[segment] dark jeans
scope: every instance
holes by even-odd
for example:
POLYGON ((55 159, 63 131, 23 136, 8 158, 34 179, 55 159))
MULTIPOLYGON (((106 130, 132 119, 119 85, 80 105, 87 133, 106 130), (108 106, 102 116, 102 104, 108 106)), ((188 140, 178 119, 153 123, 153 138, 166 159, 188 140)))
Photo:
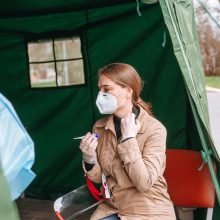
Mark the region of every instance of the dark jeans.
POLYGON ((108 216, 102 219, 103 220, 120 220, 120 219, 117 214, 113 214, 115 215, 108 216))

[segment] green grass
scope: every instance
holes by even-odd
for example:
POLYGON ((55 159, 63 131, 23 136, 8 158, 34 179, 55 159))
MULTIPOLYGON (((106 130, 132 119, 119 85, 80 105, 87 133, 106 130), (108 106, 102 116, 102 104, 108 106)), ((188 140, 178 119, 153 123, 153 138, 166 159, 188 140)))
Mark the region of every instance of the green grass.
POLYGON ((207 76, 209 77, 205 77, 205 81, 207 87, 208 86, 220 89, 220 76, 207 76))

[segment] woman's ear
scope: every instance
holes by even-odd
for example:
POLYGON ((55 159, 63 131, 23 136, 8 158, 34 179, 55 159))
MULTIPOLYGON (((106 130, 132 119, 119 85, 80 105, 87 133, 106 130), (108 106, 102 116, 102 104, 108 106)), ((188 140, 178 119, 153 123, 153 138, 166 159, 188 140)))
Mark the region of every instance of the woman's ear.
POLYGON ((127 89, 127 97, 131 97, 133 94, 133 90, 129 87, 125 88, 127 89))

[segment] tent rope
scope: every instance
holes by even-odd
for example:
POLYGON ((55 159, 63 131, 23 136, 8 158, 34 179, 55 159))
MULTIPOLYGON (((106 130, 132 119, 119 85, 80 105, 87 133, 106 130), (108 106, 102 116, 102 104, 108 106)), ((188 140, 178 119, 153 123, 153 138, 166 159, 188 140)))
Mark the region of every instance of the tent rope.
POLYGON ((212 155, 213 153, 211 149, 207 150, 209 151, 201 151, 203 162, 202 164, 198 169, 200 172, 205 164, 206 163, 208 163, 208 157, 212 155))
POLYGON ((162 47, 165 47, 166 43, 166 30, 164 28, 163 37, 162 47))
POLYGON ((212 15, 205 4, 203 4, 205 3, 200 0, 197 0, 203 9, 209 16, 212 20, 217 26, 219 28, 220 28, 220 24, 218 22, 212 15))
POLYGON ((140 7, 140 5, 139 0, 136 0, 137 6, 136 8, 138 16, 141 16, 140 7))

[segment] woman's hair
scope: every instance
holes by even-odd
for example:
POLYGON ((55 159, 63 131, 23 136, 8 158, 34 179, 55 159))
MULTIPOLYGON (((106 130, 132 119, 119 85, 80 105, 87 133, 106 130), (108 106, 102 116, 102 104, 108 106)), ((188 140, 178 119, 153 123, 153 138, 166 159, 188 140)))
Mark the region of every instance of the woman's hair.
POLYGON ((141 99, 140 94, 144 84, 141 78, 137 72, 131 65, 123 63, 112 63, 103 67, 98 70, 98 76, 99 78, 104 75, 122 87, 127 87, 131 88, 133 92, 132 101, 134 105, 139 105, 145 109, 150 115, 152 115, 151 106, 150 104, 145 102, 141 99))

